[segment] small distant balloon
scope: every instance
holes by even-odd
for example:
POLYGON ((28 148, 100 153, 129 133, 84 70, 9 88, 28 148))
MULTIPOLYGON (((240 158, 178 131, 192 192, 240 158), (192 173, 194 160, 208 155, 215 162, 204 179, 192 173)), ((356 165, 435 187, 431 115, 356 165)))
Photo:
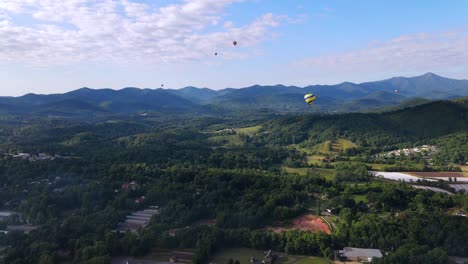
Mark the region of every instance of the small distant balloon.
POLYGON ((237 41, 233 41, 233 45, 236 46, 237 45, 237 41))
POLYGON ((161 84, 161 87, 164 87, 164 84, 161 84))
POLYGON ((309 106, 313 104, 316 99, 316 96, 313 94, 309 93, 309 94, 304 95, 304 99, 307 104, 309 104, 309 106))
POLYGON ((219 54, 216 52, 213 54, 216 56, 219 54))
POLYGON ((399 90, 397 89, 394 90, 395 93, 399 93, 399 90))

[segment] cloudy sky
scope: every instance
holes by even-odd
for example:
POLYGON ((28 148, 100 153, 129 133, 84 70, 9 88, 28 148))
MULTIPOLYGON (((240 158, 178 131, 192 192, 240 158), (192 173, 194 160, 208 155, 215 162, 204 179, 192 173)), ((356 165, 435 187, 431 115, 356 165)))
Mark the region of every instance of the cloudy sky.
POLYGON ((282 84, 303 86, 313 84, 330 84, 345 81, 359 82, 377 80, 395 76, 412 76, 431 71, 451 78, 468 79, 468 0, 437 1, 433 0, 407 1, 388 1, 358 0, 354 1, 322 0, 186 0, 182 1, 156 0, 0 0, 0 95, 20 95, 28 93, 60 93, 83 87, 119 89, 125 87, 159 88, 163 83, 165 88, 180 88, 186 86, 208 87, 215 89, 249 86, 255 84, 282 84))

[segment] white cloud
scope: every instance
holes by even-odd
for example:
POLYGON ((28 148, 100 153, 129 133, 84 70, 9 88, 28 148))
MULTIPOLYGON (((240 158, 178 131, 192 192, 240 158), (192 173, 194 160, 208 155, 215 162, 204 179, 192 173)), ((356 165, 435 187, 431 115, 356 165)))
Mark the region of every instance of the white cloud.
POLYGON ((0 61, 7 59, 22 62, 33 62, 42 64, 90 61, 149 62, 155 63, 194 60, 198 60, 212 55, 214 51, 222 53, 224 58, 238 58, 246 56, 249 51, 240 47, 252 47, 269 37, 269 29, 276 26, 281 18, 270 14, 265 14, 249 24, 236 27, 232 22, 223 20, 223 10, 229 5, 243 0, 186 0, 180 3, 160 7, 136 2, 131 0, 0 0, 0 61), (30 16, 35 23, 25 25, 14 19, 17 15, 30 16), (231 44, 234 39, 240 43, 238 48, 234 49, 231 44))
POLYGON ((373 42, 368 47, 358 50, 339 53, 305 59, 295 63, 296 66, 300 66, 323 72, 336 72, 342 74, 379 73, 393 72, 402 73, 408 73, 434 71, 438 72, 463 71, 468 74, 468 34, 459 31, 431 34, 425 33, 401 36, 384 42, 373 42))

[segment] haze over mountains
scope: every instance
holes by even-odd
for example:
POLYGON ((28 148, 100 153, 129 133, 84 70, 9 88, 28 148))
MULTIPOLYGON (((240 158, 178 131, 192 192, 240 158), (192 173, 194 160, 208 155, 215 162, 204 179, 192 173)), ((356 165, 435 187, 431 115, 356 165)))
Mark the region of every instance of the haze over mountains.
POLYGON ((397 77, 380 81, 357 84, 346 82, 334 85, 317 85, 302 87, 277 85, 273 86, 262 86, 258 85, 237 89, 229 88, 217 91, 205 88, 187 87, 178 90, 126 88, 120 90, 83 88, 62 94, 41 95, 29 94, 18 97, 0 97, 0 113, 13 115, 28 114, 66 116, 132 114, 162 111, 212 113, 216 111, 258 110, 265 109, 277 112, 302 112, 306 111, 323 112, 348 112, 369 110, 389 106, 394 106, 405 102, 409 104, 416 99, 420 100, 451 99, 468 95, 468 80, 456 80, 447 78, 430 73, 411 78, 397 77), (310 92, 316 94, 318 98, 311 110, 303 101, 303 95, 310 92))

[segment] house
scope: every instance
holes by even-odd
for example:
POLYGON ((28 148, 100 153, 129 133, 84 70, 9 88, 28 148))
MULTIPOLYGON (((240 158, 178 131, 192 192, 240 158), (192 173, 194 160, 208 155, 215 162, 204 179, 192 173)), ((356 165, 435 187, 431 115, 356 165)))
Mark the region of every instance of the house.
POLYGON ((462 211, 464 210, 459 210, 456 215, 459 216, 466 216, 466 214, 462 211))
POLYGON ((382 257, 382 253, 379 249, 357 248, 350 247, 346 247, 342 250, 338 250, 337 258, 341 261, 347 260, 352 261, 360 261, 369 262, 374 258, 380 258, 382 257))

